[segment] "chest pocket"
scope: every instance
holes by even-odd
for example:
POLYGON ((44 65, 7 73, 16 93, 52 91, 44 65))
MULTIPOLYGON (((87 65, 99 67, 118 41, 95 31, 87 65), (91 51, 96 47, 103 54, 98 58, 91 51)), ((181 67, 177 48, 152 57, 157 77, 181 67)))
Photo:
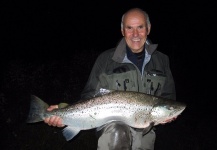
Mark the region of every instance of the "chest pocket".
POLYGON ((136 91, 137 89, 137 83, 136 85, 137 79, 137 74, 136 70, 129 69, 128 67, 120 66, 122 67, 115 68, 112 73, 104 73, 99 76, 101 86, 104 88, 115 90, 130 91, 136 91))
POLYGON ((145 72, 145 77, 144 86, 146 90, 146 93, 149 94, 157 96, 160 96, 161 95, 161 91, 165 83, 166 77, 161 71, 153 70, 151 71, 145 72))

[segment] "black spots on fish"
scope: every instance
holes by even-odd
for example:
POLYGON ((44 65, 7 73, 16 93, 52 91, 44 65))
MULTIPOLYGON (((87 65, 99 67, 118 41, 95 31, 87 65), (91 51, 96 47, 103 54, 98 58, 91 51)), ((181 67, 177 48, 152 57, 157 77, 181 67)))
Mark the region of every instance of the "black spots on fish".
MULTIPOLYGON (((59 112, 55 110, 52 112, 51 113, 56 116, 61 115, 58 113, 59 112)), ((64 115, 67 113, 63 112, 60 114, 64 115)), ((49 112, 48 111, 48 113, 49 113, 49 112)))
POLYGON ((138 107, 137 111, 143 111, 143 109, 139 107, 138 107))
POLYGON ((79 110, 79 107, 75 107, 76 110, 79 110))
POLYGON ((140 122, 142 119, 143 121, 143 119, 145 115, 144 111, 138 111, 133 115, 135 116, 134 121, 136 122, 140 122))

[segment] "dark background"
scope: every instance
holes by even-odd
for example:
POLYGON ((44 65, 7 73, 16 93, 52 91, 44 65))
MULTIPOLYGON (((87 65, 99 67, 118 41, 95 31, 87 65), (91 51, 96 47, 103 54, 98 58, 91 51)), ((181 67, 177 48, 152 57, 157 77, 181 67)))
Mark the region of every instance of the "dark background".
POLYGON ((50 127, 41 122, 29 125, 25 121, 29 108, 30 94, 36 95, 50 104, 56 104, 60 102, 64 102, 71 103, 79 99, 79 95, 86 82, 94 62, 98 55, 103 51, 116 46, 121 37, 120 24, 122 14, 130 8, 135 7, 139 7, 148 12, 152 26, 149 37, 153 43, 159 43, 158 50, 166 54, 170 57, 170 63, 176 85, 177 95, 177 100, 187 103, 187 108, 177 120, 169 124, 161 125, 157 128, 156 150, 212 150, 217 149, 216 127, 213 123, 217 121, 215 110, 216 99, 214 94, 216 89, 215 85, 215 74, 216 68, 215 64, 216 36, 216 7, 213 1, 198 1, 194 0, 186 1, 174 1, 170 0, 164 1, 140 0, 112 0, 110 1, 101 1, 97 2, 93 1, 54 2, 42 1, 33 2, 21 1, 1 1, 0 7, 1 15, 0 26, 1 24, 0 65, 1 69, 0 80, 1 85, 0 90, 0 106, 1 122, 0 126, 1 132, 1 146, 5 149, 72 149, 76 150, 85 149, 96 149, 97 142, 93 131, 82 131, 76 138, 67 143, 61 133, 62 128, 56 128, 50 127))

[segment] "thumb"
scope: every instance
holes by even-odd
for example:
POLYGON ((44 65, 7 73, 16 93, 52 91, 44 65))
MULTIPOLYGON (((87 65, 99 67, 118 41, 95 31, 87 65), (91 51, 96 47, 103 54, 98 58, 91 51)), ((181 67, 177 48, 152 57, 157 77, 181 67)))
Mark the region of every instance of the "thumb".
POLYGON ((48 111, 52 111, 54 109, 58 109, 58 105, 52 105, 48 107, 47 110, 48 111))

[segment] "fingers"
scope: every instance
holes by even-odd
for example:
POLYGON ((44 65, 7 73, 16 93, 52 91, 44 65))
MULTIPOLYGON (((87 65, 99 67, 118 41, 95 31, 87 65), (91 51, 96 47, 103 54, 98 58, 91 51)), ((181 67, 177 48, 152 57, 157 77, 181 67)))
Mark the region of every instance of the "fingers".
MULTIPOLYGON (((52 117, 45 118, 44 121, 46 123, 50 126, 59 127, 63 127, 64 125, 62 123, 62 119, 60 117, 56 116, 50 116, 52 117)), ((51 111, 58 108, 58 105, 51 105, 48 109, 47 107, 47 111, 51 111)))
POLYGON ((60 117, 56 116, 51 116, 53 117, 45 118, 44 122, 46 123, 50 126, 59 127, 63 127, 64 125, 62 123, 62 119, 60 117))

